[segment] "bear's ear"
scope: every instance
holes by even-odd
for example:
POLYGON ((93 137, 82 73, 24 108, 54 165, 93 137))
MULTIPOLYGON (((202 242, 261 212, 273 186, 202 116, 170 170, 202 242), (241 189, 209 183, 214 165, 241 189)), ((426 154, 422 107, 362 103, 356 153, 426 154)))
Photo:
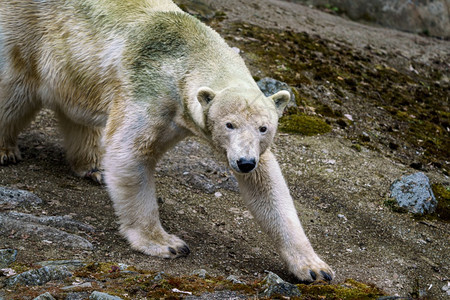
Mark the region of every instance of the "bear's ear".
POLYGON ((278 115, 280 118, 282 116, 285 108, 290 100, 290 96, 291 97, 289 92, 285 90, 282 90, 271 96, 270 98, 274 101, 278 115))
POLYGON ((197 92, 197 99, 203 108, 207 106, 214 98, 216 96, 215 92, 211 89, 207 87, 201 87, 197 92))

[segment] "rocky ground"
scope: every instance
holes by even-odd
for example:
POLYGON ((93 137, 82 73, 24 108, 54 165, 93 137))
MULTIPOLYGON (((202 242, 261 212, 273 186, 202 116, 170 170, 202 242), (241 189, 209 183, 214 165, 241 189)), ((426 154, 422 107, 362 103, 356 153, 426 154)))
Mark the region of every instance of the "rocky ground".
MULTIPOLYGON (((422 218, 392 209, 388 196, 391 184, 403 175, 421 171, 429 177, 436 191, 443 191, 439 198, 443 204, 449 184, 449 79, 450 42, 359 24, 293 3, 280 1, 206 1, 179 1, 183 8, 203 19, 221 33, 231 45, 239 48, 256 79, 268 76, 284 81, 293 87, 298 107, 290 108, 281 122, 281 128, 292 133, 287 124, 303 128, 305 120, 315 121, 297 134, 279 132, 274 149, 288 183, 303 225, 317 253, 335 269, 337 275, 333 282, 336 286, 348 285, 348 279, 374 285, 390 295, 444 299, 450 276, 449 225, 445 207, 433 216, 422 218), (318 122, 321 129, 314 131, 318 122)), ((106 275, 118 271, 112 267, 119 263, 130 265, 140 274, 149 274, 139 270, 163 271, 171 276, 188 276, 195 270, 204 269, 212 276, 235 276, 250 284, 262 280, 270 270, 290 282, 296 281, 286 270, 272 244, 256 225, 240 200, 235 180, 223 164, 216 162, 210 150, 198 140, 190 139, 181 143, 160 161, 157 177, 162 222, 167 230, 180 236, 190 245, 191 253, 188 257, 174 260, 160 260, 132 251, 118 234, 116 218, 104 187, 74 176, 66 163, 55 119, 50 111, 44 110, 19 139, 24 159, 21 163, 0 168, 0 186, 32 192, 42 200, 30 205, 3 202, 1 207, 0 248, 18 249, 17 262, 10 267, 16 271, 37 267, 36 262, 65 259, 107 263, 106 275)), ((3 297, 14 297, 14 288, 3 287, 3 297)), ((89 276, 79 271, 75 277, 82 283, 89 276)), ((111 278, 98 277, 97 282, 108 282, 111 278)), ((127 290, 128 297, 143 295, 127 290)), ((48 284, 32 293, 36 297, 48 284)), ((237 296, 223 293, 223 298, 237 296)))

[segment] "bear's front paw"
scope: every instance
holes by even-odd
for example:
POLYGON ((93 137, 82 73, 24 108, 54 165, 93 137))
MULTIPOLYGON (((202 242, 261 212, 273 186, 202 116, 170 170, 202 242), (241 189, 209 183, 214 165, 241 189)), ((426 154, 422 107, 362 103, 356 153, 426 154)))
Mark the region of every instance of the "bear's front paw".
POLYGON ((8 147, 6 148, 0 148, 0 165, 3 165, 14 164, 21 160, 21 155, 19 150, 18 147, 8 147))
POLYGON ((190 252, 190 250, 186 243, 181 239, 174 235, 167 234, 166 232, 157 234, 144 234, 132 229, 127 230, 122 230, 122 232, 129 242, 132 248, 150 256, 154 256, 163 258, 170 259, 187 256, 190 252))
POLYGON ((289 253, 288 254, 286 250, 282 255, 284 257, 290 271, 300 280, 306 282, 310 282, 314 281, 319 280, 331 281, 334 276, 333 270, 314 253, 314 254, 307 256, 293 253, 289 253))

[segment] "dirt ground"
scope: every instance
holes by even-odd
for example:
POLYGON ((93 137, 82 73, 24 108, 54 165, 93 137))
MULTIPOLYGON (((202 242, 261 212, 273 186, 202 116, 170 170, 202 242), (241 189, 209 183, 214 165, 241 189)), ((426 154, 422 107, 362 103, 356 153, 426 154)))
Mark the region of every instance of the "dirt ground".
MULTIPOLYGON (((93 251, 77 251, 42 242, 31 237, 13 238, 0 236, 1 248, 19 248, 19 261, 25 263, 57 259, 75 259, 121 262, 143 268, 159 270, 175 275, 189 274, 194 270, 203 268, 213 275, 236 275, 248 279, 264 277, 266 269, 276 273, 287 280, 296 281, 285 268, 269 239, 261 232, 240 200, 236 183, 225 166, 216 162, 210 150, 198 140, 190 139, 181 143, 166 155, 158 167, 157 182, 158 194, 161 199, 161 219, 167 231, 178 235, 188 243, 192 253, 187 257, 173 260, 156 259, 133 251, 119 234, 115 216, 105 188, 85 179, 75 178, 66 162, 61 139, 53 113, 44 109, 30 127, 20 137, 20 146, 24 160, 18 164, 0 168, 0 186, 29 190, 45 201, 43 206, 25 211, 37 215, 66 215, 95 227, 95 232, 82 234, 96 246, 93 251)), ((432 299, 445 298, 441 288, 450 280, 450 224, 436 220, 417 221, 409 215, 392 212, 383 204, 392 182, 402 176, 416 171, 392 156, 364 147, 359 151, 355 150, 351 141, 342 135, 339 128, 335 128, 328 134, 310 137, 282 134, 277 135, 274 150, 287 180, 304 228, 316 251, 336 272, 335 283, 351 278, 378 286, 391 295, 410 296, 426 295, 432 299)), ((225 13, 226 17, 221 23, 246 22, 260 26, 316 34, 329 40, 336 40, 352 48, 362 50, 369 44, 376 49, 396 54, 403 59, 413 59, 427 64, 437 59, 448 62, 450 57, 450 42, 443 41, 355 23, 295 3, 273 0, 229 1, 202 1, 206 6, 225 13)), ((450 179, 439 170, 430 169, 427 173, 433 183, 448 183, 450 179)))

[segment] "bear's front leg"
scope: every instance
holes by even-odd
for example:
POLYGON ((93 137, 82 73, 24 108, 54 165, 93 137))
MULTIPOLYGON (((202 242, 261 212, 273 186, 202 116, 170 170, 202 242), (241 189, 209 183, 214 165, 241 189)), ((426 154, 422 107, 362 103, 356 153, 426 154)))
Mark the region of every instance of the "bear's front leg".
POLYGON ((120 130, 105 139, 106 149, 104 158, 105 180, 110 196, 113 201, 115 211, 119 219, 121 233, 128 241, 132 248, 148 255, 166 258, 173 258, 188 255, 190 251, 185 242, 176 236, 167 233, 163 228, 160 222, 157 200, 155 192, 155 185, 154 172, 156 161, 138 152, 135 148, 136 140, 131 132, 121 132, 120 130))
POLYGON ((302 228, 298 216, 288 189, 278 164, 273 154, 268 150, 261 156, 259 164, 256 170, 247 174, 236 174, 236 175, 242 195, 247 206, 259 224, 275 243, 278 246, 281 256, 286 263, 290 271, 302 281, 312 281, 319 279, 330 281, 333 275, 333 271, 326 263, 322 261, 314 251, 302 228))

